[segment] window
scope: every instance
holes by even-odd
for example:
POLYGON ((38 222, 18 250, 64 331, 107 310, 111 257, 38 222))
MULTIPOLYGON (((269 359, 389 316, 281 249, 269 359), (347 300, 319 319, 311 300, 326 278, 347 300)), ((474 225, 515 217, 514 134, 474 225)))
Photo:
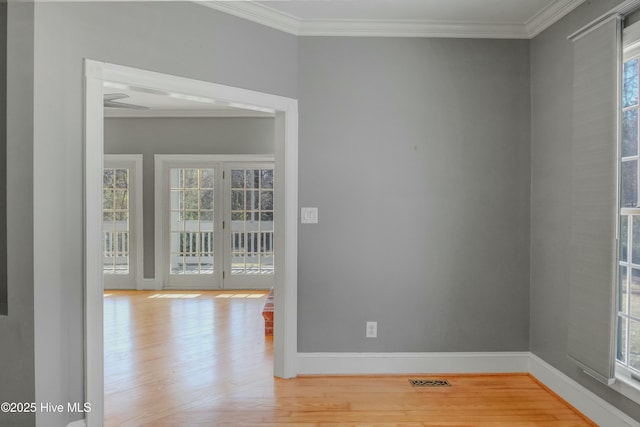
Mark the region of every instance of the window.
POLYGON ((619 195, 619 245, 618 252, 617 317, 616 359, 619 367, 631 375, 640 375, 640 240, 639 171, 639 136, 638 129, 640 105, 639 92, 640 70, 640 51, 626 50, 622 73, 621 118, 621 137, 619 149, 619 174, 620 178, 619 195))

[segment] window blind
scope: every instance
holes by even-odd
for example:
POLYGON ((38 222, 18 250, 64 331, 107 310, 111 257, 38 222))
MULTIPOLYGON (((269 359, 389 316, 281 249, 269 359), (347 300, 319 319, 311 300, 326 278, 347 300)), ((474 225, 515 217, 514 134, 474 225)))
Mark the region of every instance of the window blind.
POLYGON ((614 331, 615 325, 615 292, 617 256, 616 251, 617 160, 619 77, 621 46, 621 20, 618 14, 599 21, 591 27, 572 36, 574 45, 573 124, 571 179, 571 239, 568 350, 569 356, 588 374, 605 383, 611 384, 615 375, 614 331))

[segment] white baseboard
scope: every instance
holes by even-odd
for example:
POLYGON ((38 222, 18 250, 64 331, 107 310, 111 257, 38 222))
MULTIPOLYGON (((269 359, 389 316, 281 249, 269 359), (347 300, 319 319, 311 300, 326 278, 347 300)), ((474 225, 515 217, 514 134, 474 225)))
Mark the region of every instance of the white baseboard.
POLYGON ((605 427, 640 427, 640 423, 596 395, 560 371, 533 354, 530 354, 529 373, 587 417, 599 425, 605 427))
POLYGON ((401 374, 426 372, 431 373, 505 373, 528 372, 529 352, 493 352, 491 353, 298 353, 297 365, 299 375, 386 374, 401 374))
POLYGON ((538 357, 529 352, 489 352, 485 353, 298 353, 297 361, 298 375, 313 375, 412 374, 426 373, 430 374, 481 373, 526 373, 530 374, 594 422, 603 427, 640 427, 640 423, 636 421, 538 357))
POLYGON ((155 278, 143 278, 141 282, 139 290, 157 290, 155 278))
POLYGON ((67 427, 86 427, 86 423, 84 419, 79 420, 75 421, 74 421, 68 424, 67 423, 67 427))

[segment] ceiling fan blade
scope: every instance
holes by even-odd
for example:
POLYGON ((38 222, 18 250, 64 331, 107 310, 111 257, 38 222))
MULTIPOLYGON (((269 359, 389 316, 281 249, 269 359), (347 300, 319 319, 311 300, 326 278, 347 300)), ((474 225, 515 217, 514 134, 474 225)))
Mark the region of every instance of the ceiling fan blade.
POLYGON ((138 110, 147 110, 150 108, 143 106, 137 105, 119 102, 106 100, 104 102, 104 107, 111 108, 129 109, 138 110))
POLYGON ((111 101, 119 99, 127 98, 130 96, 122 93, 113 93, 111 94, 104 94, 104 100, 107 101, 111 101))

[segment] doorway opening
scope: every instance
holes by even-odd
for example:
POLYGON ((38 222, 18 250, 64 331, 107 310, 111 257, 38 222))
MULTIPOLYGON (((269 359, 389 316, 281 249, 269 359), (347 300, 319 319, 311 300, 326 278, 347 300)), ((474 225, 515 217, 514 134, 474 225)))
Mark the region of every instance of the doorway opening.
POLYGON ((281 237, 274 242, 274 250, 278 255, 274 262, 275 277, 274 324, 274 375, 283 378, 296 377, 297 333, 297 150, 297 101, 290 98, 102 62, 85 59, 85 216, 84 225, 85 247, 85 399, 92 404, 92 411, 86 414, 86 422, 92 426, 102 426, 104 416, 103 313, 104 293, 102 233, 103 219, 102 201, 103 193, 104 136, 104 86, 160 94, 172 97, 267 112, 275 115, 274 161, 277 172, 274 177, 274 204, 281 213, 274 221, 275 234, 281 237))

